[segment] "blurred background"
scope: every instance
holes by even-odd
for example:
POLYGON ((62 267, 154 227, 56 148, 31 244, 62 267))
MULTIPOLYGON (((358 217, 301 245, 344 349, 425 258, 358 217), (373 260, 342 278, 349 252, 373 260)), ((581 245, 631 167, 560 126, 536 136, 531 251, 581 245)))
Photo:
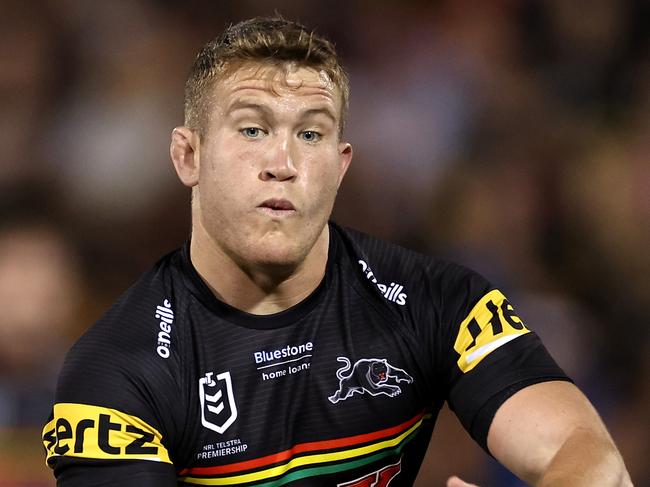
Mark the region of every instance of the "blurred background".
MULTIPOLYGON (((424 252, 459 261, 483 273, 506 293, 528 325, 542 336, 549 349, 596 405, 620 447, 636 485, 650 485, 650 342, 648 338, 650 298, 650 112, 649 2, 641 0, 588 0, 308 1, 110 0, 0 0, 0 447, 0 487, 43 487, 55 485, 45 464, 39 434, 49 412, 56 376, 66 349, 124 289, 163 254, 181 245, 189 234, 189 193, 176 179, 168 154, 170 130, 182 122, 183 84, 198 48, 229 24, 252 16, 279 13, 307 24, 334 40, 352 79, 351 109, 346 138, 354 143, 355 157, 332 218, 336 221, 424 252)), ((522 486, 470 440, 453 415, 445 410, 441 415, 418 486, 440 486, 451 473, 484 486, 522 486)))

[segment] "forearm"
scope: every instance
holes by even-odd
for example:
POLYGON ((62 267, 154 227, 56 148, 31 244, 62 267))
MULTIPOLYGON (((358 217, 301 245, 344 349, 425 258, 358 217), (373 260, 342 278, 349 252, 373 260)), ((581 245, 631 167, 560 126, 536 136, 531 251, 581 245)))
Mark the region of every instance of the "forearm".
POLYGON ((527 387, 511 397, 497 411, 488 434, 488 446, 491 452, 501 463, 527 483, 538 487, 583 486, 626 487, 632 485, 621 456, 599 415, 589 401, 573 384, 557 381, 537 384, 527 387))
POLYGON ((539 487, 562 487, 567 486, 576 487, 596 485, 606 487, 622 487, 631 486, 632 484, 621 457, 610 438, 587 428, 576 428, 552 458, 550 462, 538 481, 533 484, 539 487))

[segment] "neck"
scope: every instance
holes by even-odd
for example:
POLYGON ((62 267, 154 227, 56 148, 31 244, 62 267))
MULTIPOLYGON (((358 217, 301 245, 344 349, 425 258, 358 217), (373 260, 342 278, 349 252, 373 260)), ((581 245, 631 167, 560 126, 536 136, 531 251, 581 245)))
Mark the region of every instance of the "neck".
POLYGON ((191 260, 198 273, 215 295, 224 302, 238 309, 252 314, 265 315, 284 311, 308 297, 318 286, 323 279, 326 269, 329 245, 329 230, 327 224, 305 258, 296 265, 244 264, 238 263, 199 229, 193 229, 190 250, 191 260))

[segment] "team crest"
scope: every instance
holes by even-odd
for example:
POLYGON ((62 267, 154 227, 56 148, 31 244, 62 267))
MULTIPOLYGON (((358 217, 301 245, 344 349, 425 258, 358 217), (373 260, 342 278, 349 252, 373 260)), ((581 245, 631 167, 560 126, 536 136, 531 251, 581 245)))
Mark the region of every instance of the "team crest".
POLYGON ((328 398, 333 404, 347 399, 356 393, 362 394, 367 393, 373 396, 382 395, 393 397, 401 394, 402 390, 398 383, 403 382, 409 384, 413 382, 413 378, 405 371, 393 366, 385 359, 360 359, 353 366, 347 357, 338 357, 337 361, 345 364, 335 372, 339 382, 338 390, 328 398))
POLYGON ((199 380, 199 395, 201 410, 201 421, 203 426, 222 435, 234 422, 237 418, 237 408, 234 399, 232 383, 230 372, 224 372, 216 375, 216 381, 213 377, 213 372, 209 372, 199 380))

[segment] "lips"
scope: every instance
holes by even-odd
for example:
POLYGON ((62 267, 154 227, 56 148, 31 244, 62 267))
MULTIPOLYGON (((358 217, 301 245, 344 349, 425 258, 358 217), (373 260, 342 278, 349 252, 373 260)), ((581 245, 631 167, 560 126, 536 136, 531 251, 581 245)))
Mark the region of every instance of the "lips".
POLYGON ((272 198, 264 201, 263 203, 258 206, 261 208, 267 208, 272 210, 281 211, 294 211, 295 207, 293 205, 289 200, 283 199, 272 198))

